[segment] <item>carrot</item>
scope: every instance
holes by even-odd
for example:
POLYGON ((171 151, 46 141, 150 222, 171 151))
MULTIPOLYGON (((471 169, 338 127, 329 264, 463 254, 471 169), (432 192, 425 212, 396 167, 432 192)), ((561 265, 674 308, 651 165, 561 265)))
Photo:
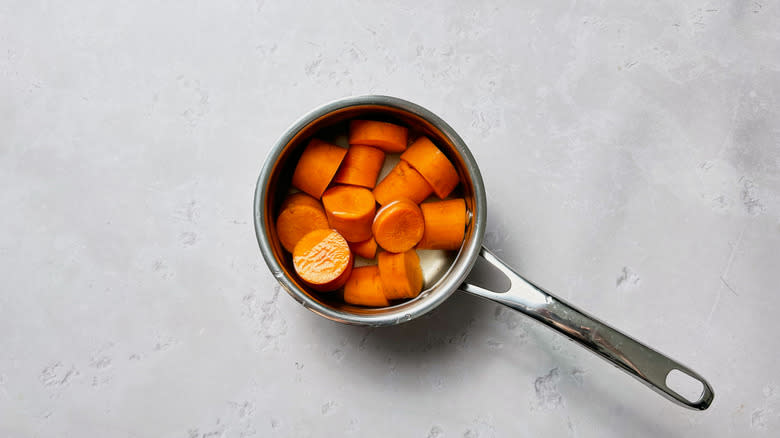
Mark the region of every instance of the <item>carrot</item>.
POLYGON ((458 173, 452 164, 444 154, 425 136, 421 136, 401 155, 401 159, 407 162, 412 167, 417 170, 432 187, 437 196, 442 199, 448 196, 459 182, 458 173))
POLYGON ((277 234, 282 245, 288 252, 292 252, 297 242, 306 234, 316 229, 325 229, 329 228, 328 221, 322 206, 319 201, 305 193, 295 193, 287 198, 283 203, 281 207, 281 212, 277 218, 276 225, 277 234))
POLYGON ((350 248, 353 252, 355 254, 368 259, 372 259, 375 257, 377 249, 377 244, 374 238, 373 237, 361 242, 349 242, 350 248))
POLYGON ((349 128, 349 144, 353 145, 357 144, 377 147, 388 153, 395 153, 402 152, 406 149, 408 141, 408 130, 406 127, 384 122, 365 120, 351 120, 349 128))
POLYGON ((351 145, 339 169, 334 178, 334 182, 338 183, 355 185, 370 188, 374 188, 378 176, 382 168, 385 156, 384 152, 379 149, 370 146, 358 145, 351 145))
POLYGON ((343 286, 351 274, 353 263, 353 256, 346 241, 336 230, 328 229, 319 229, 310 232, 301 238, 295 246, 293 252, 293 265, 296 272, 302 281, 313 289, 322 292, 335 290, 343 286))
POLYGON ((351 304, 369 306, 380 307, 389 306, 389 301, 385 296, 383 286, 379 272, 378 266, 365 266, 353 269, 352 273, 344 287, 344 301, 351 304))
POLYGON ((378 211, 373 221, 372 230, 377 244, 387 251, 395 253, 401 253, 411 249, 420 241, 424 232, 424 220, 420 209, 417 204, 407 199, 400 199, 387 204, 378 211))
POLYGON ((378 256, 378 268, 385 295, 389 299, 396 299, 413 298, 417 296, 422 289, 423 281, 423 276, 419 258, 415 250, 410 250, 402 253, 397 253, 381 252, 378 256))
POLYGON ((338 146, 327 143, 318 139, 312 139, 306 147, 295 168, 292 180, 292 185, 302 191, 307 193, 312 196, 319 199, 333 178, 346 154, 347 150, 338 146))
POLYGON ((379 204, 384 205, 395 200, 403 198, 407 198, 416 203, 420 203, 432 193, 433 189, 429 183, 414 169, 409 166, 405 161, 400 161, 384 179, 377 184, 373 191, 375 198, 379 204))
POLYGON ((300 205, 307 206, 315 208, 322 210, 322 205, 320 201, 309 195, 303 192, 297 192, 289 195, 285 198, 280 208, 281 212, 282 211, 291 207, 300 205))
POLYGON ((464 237, 467 215, 464 199, 452 199, 438 202, 427 202, 420 205, 425 224, 422 238, 417 245, 417 249, 431 249, 454 250, 459 249, 464 237))
POLYGON ((326 215, 330 226, 338 231, 348 242, 361 242, 370 238, 372 234, 371 227, 374 216, 376 204, 372 192, 360 186, 333 186, 322 194, 322 199, 326 215))

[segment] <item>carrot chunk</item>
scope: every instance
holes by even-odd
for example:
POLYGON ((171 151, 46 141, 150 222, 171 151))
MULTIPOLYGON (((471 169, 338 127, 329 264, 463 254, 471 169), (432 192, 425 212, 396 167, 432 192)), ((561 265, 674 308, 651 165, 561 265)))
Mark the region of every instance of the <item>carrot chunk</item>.
POLYGON ((296 166, 292 180, 292 185, 296 188, 318 199, 319 199, 333 178, 346 154, 347 150, 338 146, 330 144, 318 139, 312 139, 307 145, 296 166))
POLYGON ((375 257, 377 250, 377 244, 374 238, 373 237, 361 242, 349 242, 349 245, 354 254, 358 255, 367 259, 372 259, 375 257))
POLYGON ((419 258, 415 250, 411 250, 401 253, 380 252, 378 256, 378 264, 379 272, 385 296, 389 299, 398 299, 413 298, 417 296, 422 289, 423 281, 423 276, 419 258))
POLYGON ((367 120, 351 120, 349 128, 349 144, 353 145, 357 144, 362 145, 374 146, 388 153, 395 153, 402 152, 406 149, 408 140, 408 128, 390 123, 367 120))
POLYGON ((277 218, 276 225, 277 234, 282 245, 288 252, 292 252, 297 242, 306 234, 316 229, 325 229, 329 228, 328 221, 322 206, 318 200, 305 193, 296 193, 289 196, 283 203, 281 208, 281 212, 277 218))
POLYGON ((377 244, 388 252, 400 253, 411 249, 420 241, 424 232, 424 220, 420 209, 417 204, 407 199, 400 199, 387 204, 378 211, 373 221, 372 230, 377 244))
POLYGON ((433 188, 420 174, 420 173, 411 167, 404 161, 400 161, 384 179, 377 184, 373 191, 375 197, 378 203, 383 205, 401 198, 406 198, 418 204, 428 197, 433 192, 433 188))
POLYGON ((401 159, 419 172, 422 176, 432 187, 437 196, 442 199, 448 196, 459 182, 459 178, 456 170, 452 164, 444 154, 425 136, 421 136, 401 155, 401 159))
POLYGON ((378 266, 365 266, 363 267, 354 268, 344 287, 344 301, 351 304, 367 306, 381 307, 388 306, 389 302, 385 296, 383 286, 379 272, 378 266))
POLYGON ((372 192, 365 188, 345 185, 332 187, 323 194, 322 199, 324 207, 330 226, 335 229, 349 242, 359 242, 369 239, 372 234, 371 227, 374 216, 376 204, 372 192))
POLYGON ((463 241, 467 219, 467 213, 464 199, 452 199, 435 202, 427 202, 420 205, 424 221, 424 232, 421 240, 417 245, 417 249, 430 249, 453 250, 459 249, 463 241))
POLYGON ((351 274, 353 263, 353 256, 346 241, 336 230, 328 229, 319 229, 310 232, 301 238, 294 248, 293 253, 293 265, 296 272, 303 282, 315 290, 323 292, 332 291, 338 289, 344 285, 351 274))
POLYGON ((339 169, 334 178, 334 182, 344 184, 356 185, 373 189, 384 162, 385 155, 383 151, 374 147, 361 145, 351 145, 339 169))

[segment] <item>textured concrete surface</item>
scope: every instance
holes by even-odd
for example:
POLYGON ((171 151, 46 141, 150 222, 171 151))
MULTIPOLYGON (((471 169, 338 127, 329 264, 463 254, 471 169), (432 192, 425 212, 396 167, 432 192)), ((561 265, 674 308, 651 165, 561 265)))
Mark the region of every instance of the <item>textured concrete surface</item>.
POLYGON ((775 436, 780 426, 780 293, 780 4, 771 1, 557 2, 322 2, 311 5, 280 1, 162 2, 0 1, 0 437, 169 437, 386 436, 451 437, 532 436, 614 437, 635 436, 775 436), (308 110, 335 97, 381 92, 413 100, 438 113, 461 133, 481 165, 489 195, 488 245, 526 276, 702 373, 716 389, 715 404, 703 414, 679 408, 561 337, 500 306, 458 294, 427 318, 394 328, 374 330, 335 325, 303 309, 279 289, 260 258, 250 222, 254 181, 270 145, 289 123, 308 110))

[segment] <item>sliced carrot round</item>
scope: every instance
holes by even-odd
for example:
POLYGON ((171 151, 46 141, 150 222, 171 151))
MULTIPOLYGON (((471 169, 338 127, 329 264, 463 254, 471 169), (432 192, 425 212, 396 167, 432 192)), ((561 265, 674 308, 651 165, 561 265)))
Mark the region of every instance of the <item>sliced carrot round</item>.
POLYGON ((406 198, 418 204, 434 192, 432 186, 423 178, 421 174, 404 161, 399 161, 398 163, 384 179, 377 184, 373 191, 376 200, 380 205, 384 205, 388 203, 402 198, 406 198))
POLYGON ((432 187, 437 196, 442 199, 448 196, 459 182, 459 178, 456 169, 445 155, 425 136, 421 136, 401 155, 401 159, 407 162, 412 167, 418 171, 432 187))
POLYGON ((371 227, 376 207, 376 203, 372 192, 362 187, 344 185, 332 187, 325 192, 322 197, 325 212, 330 226, 338 231, 348 242, 360 242, 369 239, 372 234, 371 227))
POLYGON ((416 297, 422 289, 423 281, 423 276, 419 258, 415 250, 412 250, 401 253, 380 252, 378 256, 378 264, 379 272, 385 296, 389 299, 403 299, 416 297))
POLYGON ((289 196, 283 203, 281 207, 281 212, 277 218, 276 225, 277 234, 282 245, 288 252, 292 252, 297 242, 305 235, 311 231, 318 229, 325 229, 329 228, 328 221, 322 206, 319 201, 307 194, 303 193, 296 193, 289 196))
POLYGON ((420 209, 417 204, 407 199, 400 199, 387 204, 378 211, 374 219, 372 227, 374 238, 379 246, 389 252, 400 253, 413 248, 422 238, 424 231, 424 220, 420 209))
POLYGON ((423 237, 417 245, 417 249, 431 249, 454 250, 459 249, 463 241, 467 219, 467 210, 463 199, 453 199, 435 202, 427 202, 420 205, 425 224, 423 237))
POLYGON ((330 144, 318 139, 312 139, 307 145, 296 166, 292 180, 292 185, 296 188, 318 199, 319 199, 333 178, 346 154, 347 150, 338 146, 330 144))
POLYGON ((350 145, 356 144, 374 146, 379 148, 388 153, 397 153, 406 150, 408 139, 408 129, 405 127, 385 122, 366 120, 351 120, 349 128, 349 141, 350 145))
POLYGON ((344 301, 351 304, 367 306, 380 307, 389 306, 389 301, 385 296, 383 286, 377 266, 365 266, 363 267, 354 268, 349 278, 344 286, 344 301))
POLYGON ((357 145, 351 145, 339 169, 334 178, 334 182, 372 188, 376 185, 377 178, 384 163, 385 153, 381 150, 374 147, 355 144, 357 145))
POLYGON ((368 259, 372 259, 375 257, 377 250, 377 244, 374 238, 373 237, 361 242, 349 242, 349 245, 354 254, 368 259))
POLYGON ((293 266, 300 279, 312 289, 323 292, 336 290, 343 286, 349 277, 353 267, 353 257, 347 242, 336 230, 328 229, 319 229, 310 232, 301 238, 295 246, 293 252, 293 266))

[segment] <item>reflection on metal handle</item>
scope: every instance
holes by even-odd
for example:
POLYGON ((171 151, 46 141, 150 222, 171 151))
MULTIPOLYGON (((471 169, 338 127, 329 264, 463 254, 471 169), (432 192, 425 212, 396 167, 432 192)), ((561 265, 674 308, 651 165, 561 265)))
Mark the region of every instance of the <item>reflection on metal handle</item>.
POLYGON ((512 281, 509 290, 505 292, 494 292, 466 282, 459 288, 466 292, 498 302, 521 312, 565 335, 582 346, 590 350, 637 379, 668 399, 691 409, 706 410, 715 398, 712 389, 705 379, 692 370, 579 310, 524 279, 483 246, 480 253, 485 260, 505 274, 512 281), (688 400, 667 386, 667 375, 674 370, 679 370, 702 384, 704 390, 698 400, 688 400))

